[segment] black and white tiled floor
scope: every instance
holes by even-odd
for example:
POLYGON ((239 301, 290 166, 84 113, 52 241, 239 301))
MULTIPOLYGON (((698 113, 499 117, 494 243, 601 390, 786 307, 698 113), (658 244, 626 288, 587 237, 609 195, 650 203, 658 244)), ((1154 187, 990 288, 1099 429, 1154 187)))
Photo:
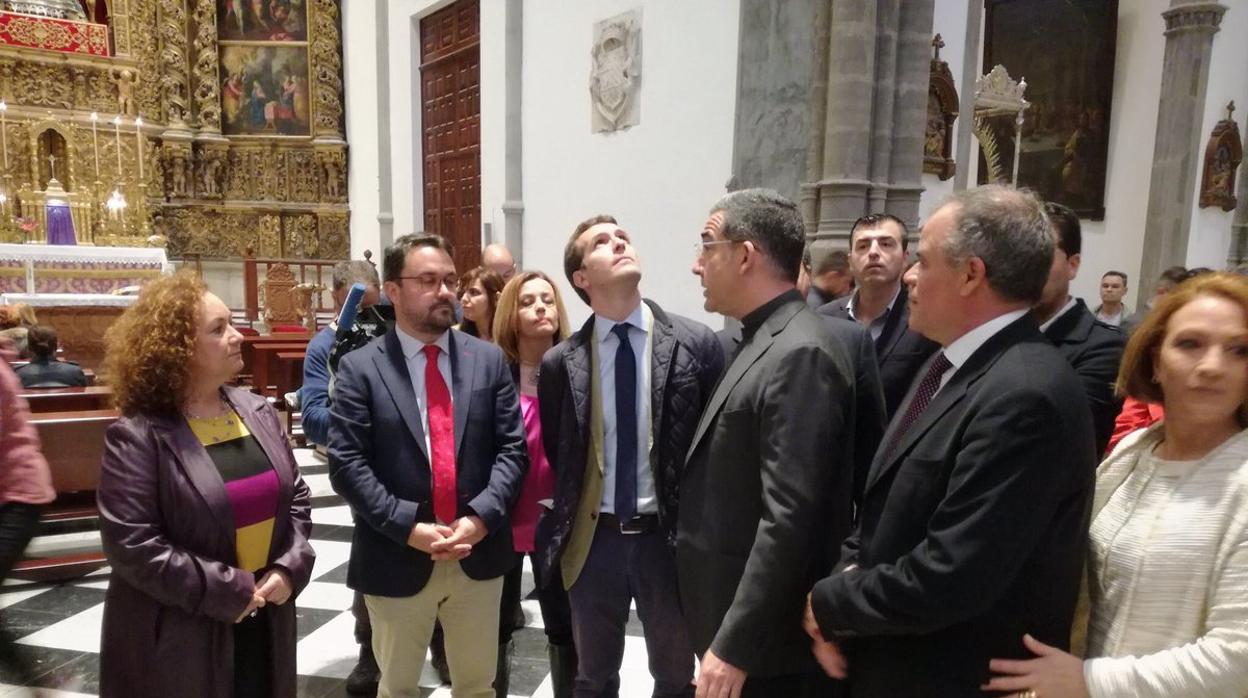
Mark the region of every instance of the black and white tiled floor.
MULTIPOLYGON (((296 455, 313 496, 313 546, 318 553, 312 581, 297 600, 299 695, 309 698, 345 697, 345 679, 355 663, 359 650, 353 639, 352 592, 345 586, 352 522, 348 509, 331 489, 324 458, 309 449, 296 449, 296 455)), ((19 650, 37 665, 36 687, 48 689, 43 695, 71 698, 96 695, 98 684, 98 657, 103 603, 109 572, 106 568, 76 580, 57 584, 36 584, 6 579, 0 589, 0 625, 18 639, 19 650)), ((522 602, 527 626, 516 634, 510 691, 513 696, 540 698, 552 696, 541 616, 535 599, 522 602)), ((650 696, 652 688, 640 626, 634 613, 630 619, 621 676, 621 696, 650 696)), ((93 532, 40 537, 31 543, 33 548, 91 544, 99 535, 93 532)), ((14 685, 14 678, 0 670, 0 698, 29 695, 30 688, 14 685)), ((438 687, 435 675, 426 662, 425 698, 451 698, 449 687, 438 687)), ((525 594, 532 590, 532 578, 526 558, 525 594)))

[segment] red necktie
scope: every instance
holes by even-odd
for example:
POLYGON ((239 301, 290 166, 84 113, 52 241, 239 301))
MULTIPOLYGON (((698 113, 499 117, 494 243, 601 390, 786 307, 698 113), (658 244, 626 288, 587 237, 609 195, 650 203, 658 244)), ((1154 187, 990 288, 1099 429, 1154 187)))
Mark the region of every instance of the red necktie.
POLYGON ((431 464, 433 480, 433 503, 435 515, 439 521, 448 524, 455 520, 457 511, 455 454, 454 447, 454 426, 451 395, 438 367, 439 346, 435 345, 426 345, 423 350, 426 356, 425 379, 431 464))

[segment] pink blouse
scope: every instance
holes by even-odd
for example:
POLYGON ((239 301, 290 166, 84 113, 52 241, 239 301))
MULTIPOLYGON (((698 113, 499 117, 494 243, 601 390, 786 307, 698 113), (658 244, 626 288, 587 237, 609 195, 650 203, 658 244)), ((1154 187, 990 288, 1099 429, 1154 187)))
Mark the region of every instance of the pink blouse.
POLYGON ((523 553, 530 553, 535 551, 535 529, 543 508, 538 501, 553 498, 555 478, 545 453, 542 438, 537 397, 521 394, 520 400, 530 461, 529 468, 518 499, 511 516, 514 550, 523 553))

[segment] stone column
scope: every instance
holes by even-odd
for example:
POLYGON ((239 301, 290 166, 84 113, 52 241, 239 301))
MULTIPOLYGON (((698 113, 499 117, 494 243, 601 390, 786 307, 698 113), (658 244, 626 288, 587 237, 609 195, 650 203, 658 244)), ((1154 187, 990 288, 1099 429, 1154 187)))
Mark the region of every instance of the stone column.
POLYGON ((522 0, 507 0, 505 11, 505 54, 506 58, 505 81, 505 166, 504 200, 502 206, 504 217, 504 231, 501 242, 512 252, 517 268, 524 268, 523 257, 523 217, 524 209, 522 180, 522 108, 523 14, 522 0))
POLYGON ((1162 13, 1166 26, 1162 81, 1146 220, 1142 262, 1136 302, 1136 307, 1145 307, 1160 272, 1169 266, 1185 263, 1193 208, 1193 199, 1200 160, 1200 142, 1213 37, 1227 8, 1222 3, 1199 0, 1172 0, 1170 9, 1162 13))
POLYGON ((917 217, 930 64, 928 58, 935 0, 833 0, 828 46, 826 107, 822 132, 823 160, 820 176, 816 183, 818 199, 814 206, 806 201, 806 209, 819 211, 815 236, 829 246, 845 247, 852 222, 868 212, 890 212, 913 226, 917 217))
POLYGON ((871 162, 871 120, 876 78, 876 4, 874 0, 833 0, 828 65, 827 104, 822 132, 824 156, 821 177, 817 182, 819 219, 816 236, 830 236, 835 232, 847 233, 852 222, 865 213, 871 162))
POLYGON ((919 201, 923 188, 921 181, 930 79, 932 32, 934 20, 934 3, 907 2, 899 21, 895 85, 896 95, 893 110, 887 196, 884 210, 906 221, 913 231, 917 231, 919 201))
POLYGON ((1248 263, 1248 168, 1241 164, 1237 176, 1236 193, 1237 203, 1233 217, 1231 242, 1227 262, 1228 268, 1232 268, 1243 264, 1248 263))

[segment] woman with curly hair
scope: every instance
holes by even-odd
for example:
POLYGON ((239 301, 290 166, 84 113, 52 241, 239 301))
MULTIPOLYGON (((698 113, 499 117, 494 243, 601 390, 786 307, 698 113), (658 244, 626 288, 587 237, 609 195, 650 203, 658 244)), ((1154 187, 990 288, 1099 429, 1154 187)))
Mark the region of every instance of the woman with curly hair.
POLYGON ((230 309, 195 276, 181 274, 152 281, 108 332, 106 366, 122 418, 108 429, 97 497, 103 546, 112 570, 104 608, 100 668, 100 696, 239 698, 246 696, 294 697, 296 693, 296 615, 292 599, 308 582, 315 556, 308 542, 311 527, 309 491, 301 478, 276 412, 263 398, 227 385, 242 367, 241 336, 230 324, 230 309))
POLYGON ((459 287, 460 300, 463 312, 463 320, 459 328, 463 332, 487 341, 493 341, 492 331, 497 303, 505 283, 501 275, 485 267, 477 267, 467 272, 460 280, 459 287))

